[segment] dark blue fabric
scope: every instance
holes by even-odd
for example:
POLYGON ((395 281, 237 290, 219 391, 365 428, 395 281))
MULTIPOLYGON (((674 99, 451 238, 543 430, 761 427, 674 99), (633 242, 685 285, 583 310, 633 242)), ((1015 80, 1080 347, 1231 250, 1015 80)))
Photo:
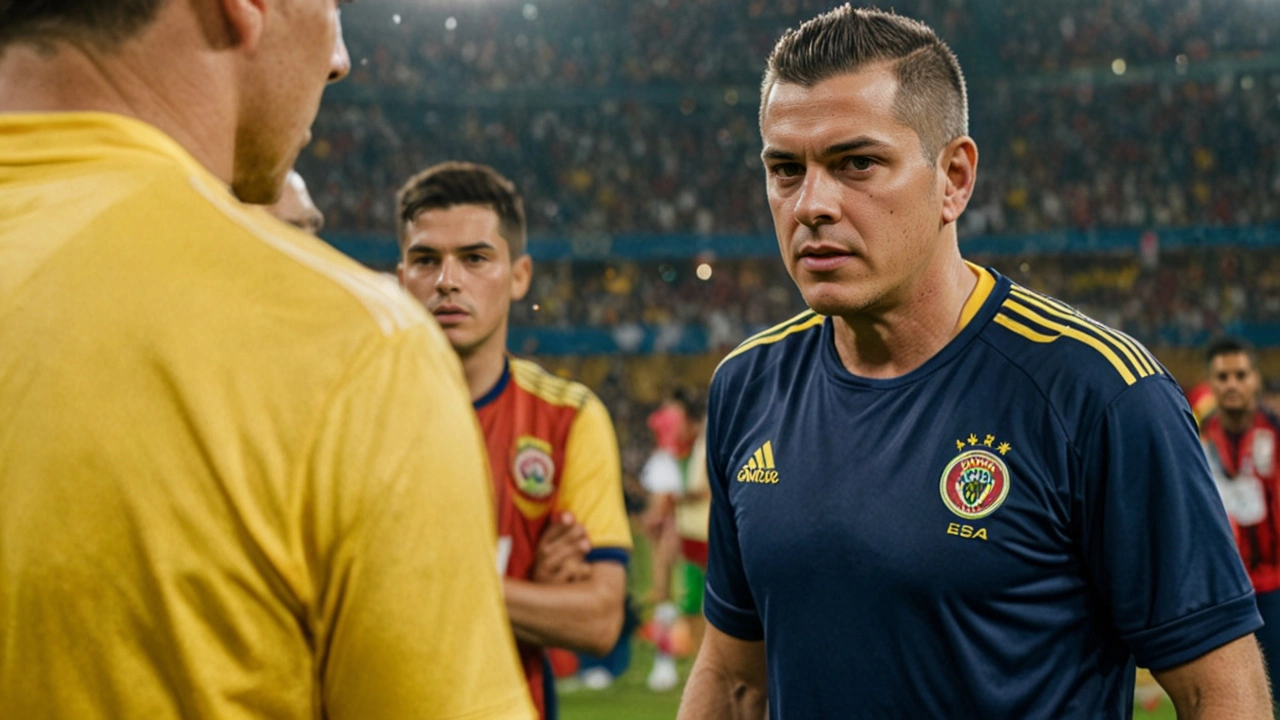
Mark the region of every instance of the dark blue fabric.
POLYGON ((1267 664, 1267 668, 1274 696, 1280 686, 1280 589, 1257 595, 1257 607, 1266 625, 1255 633, 1262 649, 1267 664))
POLYGON ((604 547, 600 548, 593 548, 585 557, 586 562, 598 562, 602 561, 617 562, 625 566, 629 565, 630 552, 628 549, 615 547, 604 547))
POLYGON ((477 410, 481 409, 497 399, 508 386, 510 379, 510 365, 509 360, 504 360, 503 371, 498 381, 487 393, 477 400, 473 402, 473 409, 477 410))
POLYGON ((555 677, 551 663, 547 655, 543 652, 541 659, 543 670, 543 681, 545 713, 542 720, 558 720, 558 697, 556 692, 555 677))
POLYGON ((715 627, 739 639, 766 641, 771 719, 854 718, 1110 719, 1131 716, 1135 658, 1155 669, 1177 665, 1258 628, 1261 620, 1179 386, 1140 347, 1047 300, 1010 299, 1011 283, 998 275, 996 288, 970 324, 935 357, 905 376, 889 379, 856 378, 842 366, 834 348, 832 322, 786 334, 730 358, 716 371, 708 406, 708 459, 713 498, 705 615, 715 627), (1008 494, 983 517, 965 518, 944 501, 946 474, 960 455, 971 453, 995 471, 973 478, 1004 476, 1008 494), (777 480, 750 469, 768 441, 777 480))

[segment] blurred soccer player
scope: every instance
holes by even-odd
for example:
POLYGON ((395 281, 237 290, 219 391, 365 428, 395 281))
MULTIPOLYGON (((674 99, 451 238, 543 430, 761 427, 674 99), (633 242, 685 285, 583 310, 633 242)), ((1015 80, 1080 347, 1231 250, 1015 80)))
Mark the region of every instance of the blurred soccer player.
MULTIPOLYGON (((656 692, 671 690, 679 683, 679 677, 675 661, 674 632, 683 604, 676 604, 672 589, 672 575, 679 563, 682 550, 680 534, 677 525, 678 502, 684 491, 692 447, 698 435, 698 423, 688 393, 678 390, 647 418, 647 424, 655 439, 655 447, 641 470, 640 481, 650 497, 641 523, 650 540, 651 574, 651 600, 655 606, 650 626, 655 644, 654 664, 646 680, 649 689, 656 692)), ((684 593, 680 600, 687 600, 684 593)))
POLYGON ((336 0, 68 0, 56 3, 0 2, 0 577, 0 718, 532 718, 493 571, 494 537, 480 434, 470 414, 460 368, 438 328, 413 302, 312 237, 281 226, 239 202, 272 203, 308 132, 326 83, 347 73, 336 0))
POLYGON ((1268 670, 1273 689, 1280 680, 1280 470, 1277 466, 1277 440, 1280 433, 1280 419, 1259 404, 1261 380, 1251 345, 1234 338, 1225 338, 1211 344, 1206 353, 1209 369, 1208 381, 1217 407, 1203 422, 1201 434, 1207 456, 1228 515, 1232 519, 1238 547, 1256 593, 1259 610, 1266 625, 1256 633, 1265 656, 1270 659, 1268 670))
POLYGON ((771 720, 806 718, 1125 718, 1132 712, 1134 660, 1152 669, 1184 718, 1270 718, 1266 680, 1253 632, 1260 624, 1252 591, 1235 550, 1185 399, 1165 370, 1137 342, 960 257, 955 227, 976 182, 978 150, 968 134, 964 81, 955 57, 928 27, 896 15, 844 5, 784 34, 767 62, 760 117, 767 192, 783 261, 812 310, 748 340, 724 359, 713 380, 708 407, 707 454, 713 498, 705 611, 710 626, 682 700, 681 718, 764 717, 765 691, 771 720))
POLYGON ((273 204, 266 208, 273 216, 311 235, 318 235, 324 225, 324 216, 316 206, 309 193, 305 181, 297 171, 291 170, 287 175, 279 199, 273 204))
POLYGON ((499 530, 499 568, 503 575, 507 607, 532 695, 546 718, 555 716, 554 684, 542 648, 553 645, 605 656, 617 641, 623 622, 627 558, 632 544, 623 501, 618 448, 611 420, 601 401, 587 387, 551 375, 534 363, 510 357, 506 351, 510 304, 527 294, 533 265, 527 251, 523 200, 513 184, 488 166, 454 162, 433 166, 410 179, 398 193, 399 276, 401 284, 435 316, 462 361, 471 396, 488 445, 499 530))

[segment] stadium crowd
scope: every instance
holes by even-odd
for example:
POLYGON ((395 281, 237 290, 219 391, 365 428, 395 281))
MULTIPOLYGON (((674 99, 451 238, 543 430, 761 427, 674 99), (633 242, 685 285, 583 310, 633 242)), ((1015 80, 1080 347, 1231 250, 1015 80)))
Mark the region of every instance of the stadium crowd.
MULTIPOLYGON (((1280 255, 1267 250, 1201 248, 1171 250, 1145 261, 1139 253, 973 257, 978 262, 992 266, 1020 283, 1077 306, 1081 311, 1152 346, 1202 344, 1210 335, 1238 332, 1244 324, 1274 323, 1280 316, 1280 255)), ((770 257, 708 263, 712 273, 706 281, 698 278, 693 260, 608 263, 567 261, 540 264, 528 299, 513 310, 513 323, 518 326, 613 328, 617 333, 634 324, 658 327, 700 325, 706 330, 710 351, 726 351, 749 336, 803 310, 803 302, 780 262, 770 257)))
MULTIPOLYGON (((465 156, 506 170, 526 189, 533 235, 568 237, 578 233, 691 232, 702 234, 769 233, 753 104, 692 104, 686 108, 608 100, 586 107, 443 108, 401 113, 372 104, 336 104, 317 122, 317 137, 301 167, 335 231, 390 234, 394 188, 416 169, 450 157, 465 156)), ((1253 224, 1280 219, 1280 125, 1270 120, 1280 83, 1280 72, 1204 83, 1190 81, 1139 85, 1082 86, 1038 91, 1032 96, 1005 87, 975 109, 973 128, 983 154, 982 177, 961 231, 964 236, 1031 232, 1066 228, 1253 224)))
MULTIPOLYGON (((443 159, 462 157, 491 164, 518 181, 531 203, 530 228, 535 237, 604 232, 768 233, 755 116, 759 58, 780 29, 828 4, 810 1, 731 3, 654 0, 503 6, 503 10, 438 3, 404 9, 393 24, 384 7, 352 15, 347 32, 357 63, 349 84, 335 88, 316 122, 315 139, 300 164, 333 231, 390 236, 392 192, 412 172, 443 159), (455 87, 475 88, 463 96, 444 92, 455 87)), ((1248 0, 1045 3, 1022 1, 966 9, 961 0, 923 0, 898 8, 941 26, 969 70, 974 93, 972 129, 982 152, 982 177, 962 231, 967 236, 1076 228, 1264 223, 1278 219, 1280 125, 1269 120, 1280 85, 1280 74, 1270 70, 1185 73, 1210 61, 1254 57, 1266 44, 1280 6, 1248 0), (1103 68, 1087 78, 1053 81, 1054 68, 1103 68), (1110 68, 1122 45, 1133 50, 1125 67, 1110 68), (1139 64, 1162 71, 1136 77, 1139 64), (1212 26, 1196 21, 1212 14, 1212 26)))
MULTIPOLYGON (((736 3, 717 0, 590 0, 469 4, 439 0, 404 2, 381 4, 379 13, 350 13, 346 28, 355 54, 368 61, 356 65, 349 84, 398 90, 419 97, 446 95, 460 87, 499 92, 522 90, 546 91, 672 84, 753 84, 774 41, 787 28, 838 3, 833 0, 745 0, 736 3)), ((1083 0, 1070 3, 1012 0, 996 4, 963 0, 908 0, 885 4, 931 25, 951 44, 970 73, 1048 71, 1110 64, 1117 57, 1133 62, 1173 62, 1181 54, 1187 63, 1234 58, 1266 50, 1276 31, 1280 10, 1265 0, 1083 0)))

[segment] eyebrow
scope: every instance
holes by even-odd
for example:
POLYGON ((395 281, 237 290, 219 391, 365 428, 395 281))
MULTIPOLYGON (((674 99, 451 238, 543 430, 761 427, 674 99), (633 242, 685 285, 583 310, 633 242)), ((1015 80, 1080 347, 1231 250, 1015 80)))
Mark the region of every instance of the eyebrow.
MULTIPOLYGON (((823 150, 820 157, 830 157, 858 150, 874 149, 879 150, 887 150, 890 146, 885 142, 866 136, 859 136, 850 140, 832 145, 823 150)), ((775 148, 766 148, 762 153, 762 160, 794 160, 798 158, 797 154, 775 148)))
MULTIPOLYGON (((468 245, 455 248, 449 252, 458 254, 462 254, 484 250, 497 250, 496 246, 491 243, 482 241, 468 245)), ((410 255, 433 254, 442 254, 440 250, 427 246, 419 245, 415 245, 408 248, 406 253, 410 255)))

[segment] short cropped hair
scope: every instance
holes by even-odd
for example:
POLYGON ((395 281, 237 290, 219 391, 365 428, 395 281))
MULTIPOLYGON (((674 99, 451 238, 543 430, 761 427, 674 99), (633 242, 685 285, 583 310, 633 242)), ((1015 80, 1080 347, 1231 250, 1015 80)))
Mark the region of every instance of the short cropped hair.
POLYGON ((871 8, 856 8, 846 4, 815 17, 783 34, 769 57, 761 91, 761 121, 771 88, 779 82, 809 87, 836 76, 858 71, 871 64, 889 62, 898 82, 893 111, 899 121, 915 130, 920 138, 925 159, 932 164, 946 144, 968 133, 968 112, 966 84, 957 58, 950 48, 925 24, 893 13, 871 8))
POLYGON ((101 49, 112 49, 132 37, 153 21, 167 0, 0 0, 0 48, 22 41, 46 42, 60 40, 89 43, 101 49))
POLYGON ((1218 357, 1228 355, 1244 354, 1249 358, 1251 366, 1256 370, 1258 366, 1256 350, 1253 345, 1244 339, 1228 336, 1212 341, 1205 351, 1205 358, 1206 364, 1210 364, 1218 357))
POLYGON ((523 199, 514 183, 489 166, 474 163, 453 161, 432 166, 409 179, 397 193, 398 219, 397 236, 402 249, 407 239, 407 229, 421 212, 436 209, 444 209, 461 205, 478 205, 492 209, 498 215, 500 235, 507 241, 512 260, 525 255, 527 246, 527 233, 523 199))

